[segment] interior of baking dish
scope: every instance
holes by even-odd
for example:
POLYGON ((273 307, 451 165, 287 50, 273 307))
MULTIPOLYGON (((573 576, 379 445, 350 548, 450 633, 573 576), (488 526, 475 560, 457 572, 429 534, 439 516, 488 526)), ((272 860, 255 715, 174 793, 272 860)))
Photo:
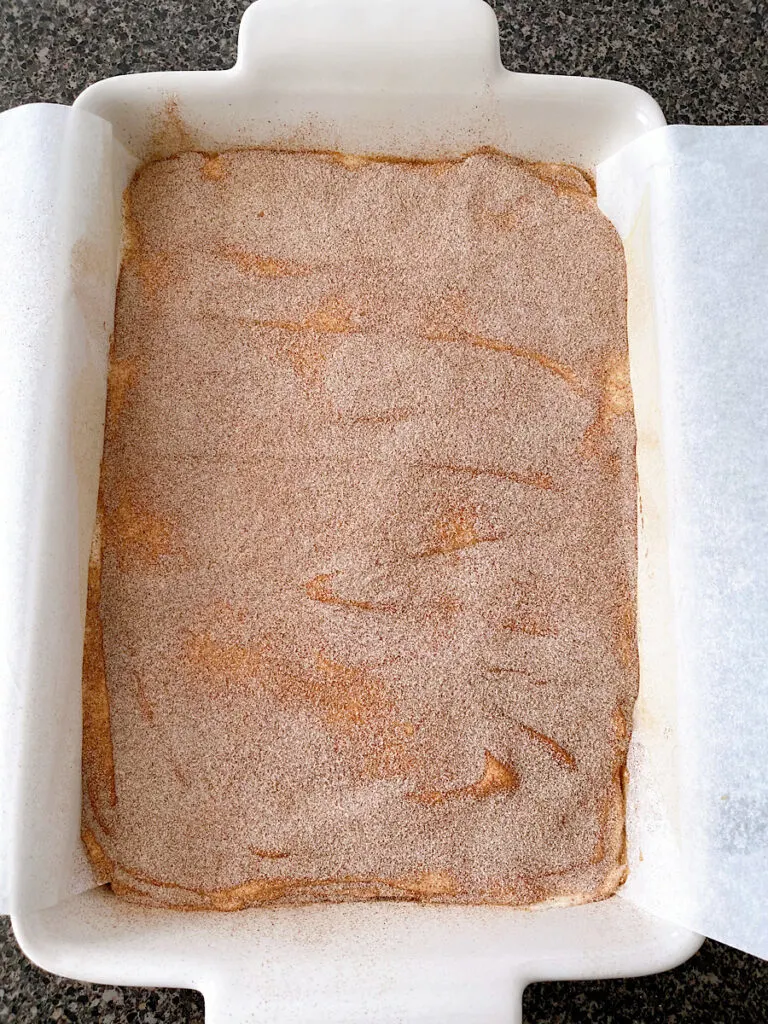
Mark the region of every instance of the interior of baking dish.
MULTIPOLYGON (((46 801, 23 807, 17 841, 18 894, 14 928, 27 954, 46 969, 91 982, 184 986, 202 990, 211 1016, 280 1020, 518 1019, 522 987, 531 980, 639 974, 664 969, 688 957, 700 937, 643 913, 621 894, 597 904, 526 911, 497 907, 356 904, 245 910, 236 914, 180 913, 131 906, 96 887, 39 909, 38 893, 67 851, 44 846, 46 801)), ((234 147, 257 146, 422 158, 456 157, 485 145, 526 159, 566 162, 590 169, 634 138, 665 122, 653 99, 630 86, 598 80, 517 74, 501 68, 495 17, 483 0, 394 0, 374 6, 354 0, 259 0, 243 16, 236 67, 224 72, 163 73, 127 76, 98 83, 81 94, 75 106, 107 120, 136 165, 144 159, 190 150, 215 152, 234 147)), ((645 257, 641 237, 629 246, 630 346, 638 431, 639 483, 644 510, 640 542, 641 708, 643 687, 665 670, 671 651, 660 611, 665 603, 663 495, 660 481, 653 324, 632 312, 633 266, 645 257)), ((71 802, 59 812, 70 816, 73 835, 79 826, 79 676, 61 682, 69 696, 67 721, 45 721, 55 708, 40 707, 31 719, 21 775, 34 775, 35 747, 56 734, 71 802)), ((87 479, 98 480, 98 451, 94 450, 87 479)), ((104 419, 97 402, 92 413, 94 430, 104 419)))

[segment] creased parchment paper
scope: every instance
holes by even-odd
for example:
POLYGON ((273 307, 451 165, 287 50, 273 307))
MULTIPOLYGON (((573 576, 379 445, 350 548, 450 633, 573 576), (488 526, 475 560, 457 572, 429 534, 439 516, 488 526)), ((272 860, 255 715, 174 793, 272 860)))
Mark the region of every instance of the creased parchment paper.
POLYGON ((598 200, 626 243, 630 288, 629 323, 638 421, 641 516, 639 626, 642 676, 629 767, 628 830, 631 873, 622 895, 652 913, 768 959, 768 441, 768 127, 721 128, 674 126, 648 133, 597 168, 598 200))
POLYGON ((88 554, 95 513, 103 429, 108 341, 112 326, 121 226, 120 198, 134 162, 112 139, 112 127, 98 117, 63 106, 38 104, 0 114, 0 332, 2 371, 0 375, 0 870, 0 911, 23 905, 44 907, 93 884, 80 846, 80 679, 88 554))

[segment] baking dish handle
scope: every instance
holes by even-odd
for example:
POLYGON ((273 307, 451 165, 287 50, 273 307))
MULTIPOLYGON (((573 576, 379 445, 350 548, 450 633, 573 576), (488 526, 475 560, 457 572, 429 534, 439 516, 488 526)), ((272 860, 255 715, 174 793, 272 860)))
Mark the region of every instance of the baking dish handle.
POLYGON ((361 950, 356 957, 331 959, 321 966, 309 955, 303 964, 273 958, 271 965, 261 964, 249 974, 220 976, 203 990, 206 1024, 286 1024, 300 1020, 308 1024, 322 1024, 374 1020, 380 1024, 455 1020, 475 1024, 521 1024, 523 982, 510 977, 509 964, 465 957, 462 961, 422 961, 382 962, 375 949, 361 950))
POLYGON ((390 90, 422 88, 445 93, 482 88, 503 70, 499 51, 498 24, 493 10, 482 0, 345 0, 258 0, 245 11, 240 27, 236 71, 248 77, 269 81, 273 89, 295 81, 298 67, 304 84, 311 78, 313 87, 355 89, 356 84, 378 82, 390 90))

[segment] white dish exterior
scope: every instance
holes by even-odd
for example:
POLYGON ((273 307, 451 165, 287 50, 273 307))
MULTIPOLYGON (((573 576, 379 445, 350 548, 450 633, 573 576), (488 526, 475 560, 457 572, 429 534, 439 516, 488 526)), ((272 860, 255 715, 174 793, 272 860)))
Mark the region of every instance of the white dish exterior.
MULTIPOLYGON (((246 910, 235 914, 177 913, 133 907, 96 888, 44 910, 31 909, 23 894, 37 884, 32 871, 22 882, 12 925, 26 954, 45 969, 85 981, 113 984, 192 987, 204 992, 208 1020, 295 1021, 519 1021, 522 989, 529 981, 637 975, 668 969, 693 954, 702 937, 644 913, 620 896, 589 906, 525 911, 498 907, 428 907, 409 904, 356 904, 246 910)), ((665 123, 654 100, 631 86, 597 80, 517 74, 500 66, 496 17, 481 0, 258 0, 242 18, 237 65, 229 71, 143 74, 110 79, 88 88, 74 104, 111 122, 117 139, 139 158, 186 148, 213 150, 256 145, 421 157, 459 155, 480 146, 492 146, 525 158, 568 162, 591 168, 638 136, 665 123)), ((26 840, 44 828, 33 805, 25 806, 19 830, 17 863, 26 840)), ((43 707, 27 727, 52 735, 43 707)), ((30 776, 32 742, 20 772, 30 776)), ((631 346, 648 339, 629 330, 631 346)))

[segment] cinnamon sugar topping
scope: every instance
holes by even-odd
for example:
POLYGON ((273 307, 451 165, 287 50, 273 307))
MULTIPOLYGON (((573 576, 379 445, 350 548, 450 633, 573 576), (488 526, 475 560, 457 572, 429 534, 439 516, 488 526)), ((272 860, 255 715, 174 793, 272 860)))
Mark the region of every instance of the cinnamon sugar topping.
POLYGON ((125 197, 127 244, 118 293, 101 489, 101 531, 92 554, 84 664, 84 841, 97 875, 126 899, 187 909, 235 910, 255 903, 376 898, 525 904, 557 898, 580 902, 610 894, 623 878, 623 773, 636 686, 634 429, 628 367, 622 245, 597 207, 589 178, 573 167, 525 163, 489 151, 435 164, 254 150, 184 155, 144 166, 125 197))

